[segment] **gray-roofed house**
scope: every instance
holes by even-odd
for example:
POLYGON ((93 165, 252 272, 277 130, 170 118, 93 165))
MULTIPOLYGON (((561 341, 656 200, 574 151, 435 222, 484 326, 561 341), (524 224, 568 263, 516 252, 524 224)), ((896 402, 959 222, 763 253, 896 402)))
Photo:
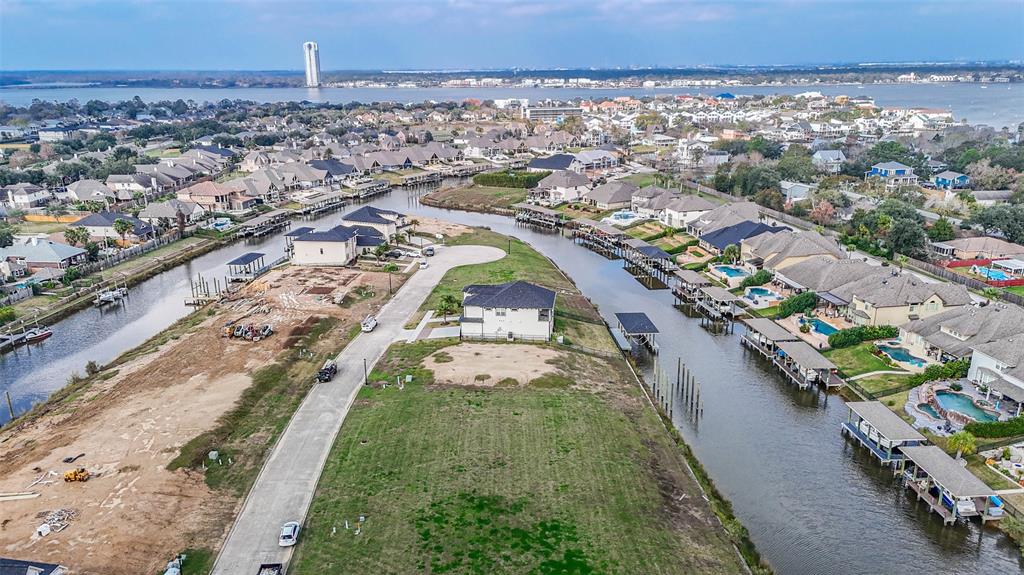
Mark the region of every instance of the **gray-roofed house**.
POLYGON ((1004 400, 1009 400, 1017 404, 1003 406, 1020 416, 1024 402, 1024 335, 1018 334, 1013 336, 974 346, 968 376, 970 381, 987 386, 989 390, 987 396, 997 395, 1004 400))
POLYGON ((906 274, 870 276, 830 290, 831 294, 849 303, 847 310, 847 317, 857 325, 902 325, 913 319, 926 318, 946 310, 971 303, 969 292, 963 285, 940 282, 926 282, 912 274, 906 274))
POLYGON ((576 201, 589 191, 590 180, 584 175, 576 172, 565 170, 556 170, 541 180, 536 187, 529 192, 530 199, 544 205, 558 205, 563 203, 576 201))
POLYGON ((636 185, 626 181, 618 180, 613 180, 596 187, 584 195, 584 199, 590 204, 603 210, 627 208, 631 205, 633 195, 638 189, 636 185))
POLYGON ((175 226, 177 222, 178 214, 181 213, 185 220, 185 224, 193 224, 205 218, 208 212, 201 206, 193 202, 185 201, 172 198, 166 201, 150 203, 139 212, 138 218, 152 225, 175 226))
POLYGON ((383 234, 385 238, 389 238, 397 233, 399 229, 407 225, 405 215, 391 210, 382 209, 371 206, 364 206, 341 217, 344 225, 357 226, 361 225, 375 228, 383 234))
POLYGON ((841 259, 837 260, 826 256, 816 256, 788 266, 783 270, 776 270, 775 279, 781 283, 798 292, 807 291, 813 291, 821 294, 872 275, 889 276, 886 268, 871 265, 859 259, 841 259))
POLYGON ((760 217, 759 207, 754 202, 738 202, 724 204, 713 209, 693 220, 687 224, 687 231, 695 237, 746 221, 758 221, 760 217))
POLYGON ((986 306, 960 306, 926 318, 911 321, 901 326, 899 338, 912 354, 918 357, 933 358, 943 362, 971 356, 973 347, 1003 339, 1024 334, 1024 310, 1018 306, 1004 303, 992 303, 986 306))
POLYGON ((155 236, 155 230, 153 226, 129 214, 103 211, 91 214, 71 224, 71 227, 81 227, 86 229, 91 238, 103 238, 120 239, 131 242, 143 241, 155 236), (123 237, 115 228, 115 223, 119 220, 127 221, 133 226, 123 237))
POLYGON ((816 231, 808 231, 764 233, 741 240, 741 258, 758 267, 772 271, 779 270, 814 257, 819 257, 837 260, 846 258, 847 254, 833 238, 824 236, 816 231))
POLYGON ((821 170, 831 174, 837 174, 841 171, 842 165, 846 160, 844 153, 840 150, 817 150, 812 157, 812 163, 821 170))
POLYGON ((0 249, 0 260, 13 262, 26 267, 31 271, 48 268, 59 269, 66 269, 71 266, 85 261, 87 257, 86 250, 61 243, 34 237, 23 243, 19 243, 0 249))
POLYGON ((291 240, 292 248, 292 261, 295 265, 318 266, 341 266, 348 265, 358 256, 359 250, 357 244, 357 231, 354 227, 339 225, 325 231, 316 231, 307 229, 306 233, 294 236, 291 240))
POLYGON ((548 341, 551 336, 554 323, 554 310, 556 295, 554 291, 523 281, 516 281, 497 285, 469 285, 463 289, 463 313, 461 319, 461 334, 462 338, 548 341))

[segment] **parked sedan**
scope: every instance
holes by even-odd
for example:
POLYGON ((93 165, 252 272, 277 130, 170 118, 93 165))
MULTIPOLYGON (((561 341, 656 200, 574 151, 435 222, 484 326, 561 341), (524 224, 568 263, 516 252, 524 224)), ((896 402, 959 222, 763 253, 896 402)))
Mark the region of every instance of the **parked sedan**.
POLYGON ((300 528, 300 524, 297 522, 288 522, 283 525, 279 539, 279 546, 285 547, 292 546, 296 544, 300 528))

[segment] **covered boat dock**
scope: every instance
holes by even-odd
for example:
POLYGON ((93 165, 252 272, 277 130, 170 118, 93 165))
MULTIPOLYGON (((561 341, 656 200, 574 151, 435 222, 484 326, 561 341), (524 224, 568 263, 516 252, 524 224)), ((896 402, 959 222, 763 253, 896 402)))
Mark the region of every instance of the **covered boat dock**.
POLYGON ((658 354, 658 345, 655 338, 659 331, 655 325, 646 314, 639 312, 615 313, 617 321, 617 328, 622 335, 629 341, 631 345, 636 344, 647 348, 652 354, 658 354))
POLYGON ((904 458, 901 448, 921 445, 927 439, 880 401, 862 401, 846 403, 849 409, 848 420, 841 424, 841 433, 857 440, 873 454, 884 465, 895 464, 904 458))
POLYGON ((712 285, 711 281, 697 271, 685 269, 678 269, 673 273, 672 290, 675 300, 676 306, 686 303, 693 303, 697 300, 700 288, 706 287, 712 285))
POLYGON ((845 384, 844 380, 837 375, 838 368, 830 361, 808 344, 802 341, 783 341, 776 343, 776 351, 772 358, 773 363, 802 388, 808 387, 813 384, 822 384, 828 388, 839 387, 845 384))
POLYGON ((783 342, 799 341, 799 338, 771 319, 758 317, 742 320, 748 329, 741 339, 742 344, 761 353, 767 359, 772 359, 776 354, 778 343, 783 342))
POLYGON ((620 259, 622 255, 620 251, 623 240, 628 237, 624 231, 611 225, 585 218, 581 218, 568 223, 572 230, 573 238, 575 242, 609 259, 620 259))
POLYGON ((290 225, 290 219, 291 211, 278 209, 263 214, 240 224, 236 235, 243 236, 259 237, 268 234, 276 230, 290 225))
POLYGON ((557 229, 564 225, 568 218, 563 212, 527 203, 517 203, 512 206, 515 210, 515 220, 520 223, 552 229, 557 229))
POLYGON ((941 516, 944 524, 954 524, 958 518, 980 517, 983 522, 1000 520, 1004 513, 1003 503, 996 493, 962 465, 937 446, 915 446, 901 448, 905 457, 901 462, 906 485, 917 494, 919 500, 925 500, 932 510, 941 516))
POLYGON ((228 280, 234 282, 244 282, 252 280, 269 270, 270 266, 265 263, 265 254, 258 252, 249 252, 238 257, 228 262, 228 280))
POLYGON ((649 289, 667 289, 671 281, 672 273, 677 268, 672 256, 660 248, 640 239, 633 238, 624 240, 622 253, 624 260, 624 268, 635 277, 642 284, 649 289))
POLYGON ((715 323, 723 322, 731 324, 733 318, 740 314, 740 309, 737 304, 739 298, 724 288, 713 285, 698 288, 697 293, 696 306, 706 320, 715 323))

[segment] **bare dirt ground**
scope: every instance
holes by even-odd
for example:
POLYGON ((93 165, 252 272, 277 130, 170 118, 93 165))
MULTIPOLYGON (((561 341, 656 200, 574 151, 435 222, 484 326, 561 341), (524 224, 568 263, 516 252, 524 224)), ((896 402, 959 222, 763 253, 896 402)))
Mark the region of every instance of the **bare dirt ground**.
POLYGON ((525 344, 462 343, 457 345, 446 347, 425 358, 422 365, 434 373, 435 384, 484 387, 524 385, 543 376, 554 375, 565 377, 573 387, 594 391, 604 388, 614 377, 607 362, 602 359, 577 353, 565 352, 547 347, 525 344))
POLYGON ((418 223, 415 227, 415 231, 431 234, 442 234, 448 237, 454 237, 470 231, 470 228, 464 225, 451 223, 433 218, 424 216, 417 216, 418 223))
POLYGON ((223 528, 234 514, 236 503, 208 489, 200 473, 165 469, 184 443, 215 426, 219 417, 229 410, 251 382, 250 373, 271 361, 294 341, 284 335, 314 314, 338 317, 354 325, 388 288, 386 274, 363 273, 334 268, 286 268, 273 272, 234 295, 233 301, 214 305, 214 314, 148 353, 140 354, 113 368, 79 392, 0 433, 0 494, 28 492, 40 494, 32 499, 0 500, 0 555, 60 563, 77 574, 130 575, 158 572, 173 555, 192 545, 215 546, 223 536, 223 528), (220 337, 227 319, 258 325, 271 324, 277 334, 258 342, 220 337), (35 533, 49 511, 72 508, 78 514, 63 530, 41 537, 35 533), (94 474, 88 482, 64 483, 62 473, 80 466, 94 474), (62 463, 63 457, 85 454, 72 464, 62 463))

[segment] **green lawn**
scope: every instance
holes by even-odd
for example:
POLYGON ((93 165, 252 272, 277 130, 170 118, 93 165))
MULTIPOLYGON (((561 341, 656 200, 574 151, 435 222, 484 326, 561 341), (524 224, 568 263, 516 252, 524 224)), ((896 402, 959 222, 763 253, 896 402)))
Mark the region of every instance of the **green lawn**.
POLYGON ((458 267, 448 271, 424 303, 421 309, 427 310, 436 308, 442 296, 446 294, 454 295, 460 302, 462 290, 468 284, 496 284, 519 280, 529 281, 553 289, 569 289, 575 291, 574 287, 548 259, 526 244, 516 239, 511 239, 510 245, 508 237, 488 230, 477 229, 470 233, 463 234, 447 240, 448 245, 484 245, 496 247, 507 252, 511 246, 511 253, 500 260, 484 264, 458 267))
POLYGON ((1010 292, 1019 295, 1024 296, 1024 286, 1010 286, 1012 287, 1003 288, 1010 292))
POLYGON ((684 470, 681 457, 653 411, 645 407, 620 373, 608 374, 613 391, 569 390, 566 375, 548 377, 534 385, 481 390, 430 386, 432 373, 420 366, 421 359, 456 340, 431 341, 393 345, 370 379, 390 379, 409 372, 416 379, 403 390, 363 388, 349 413, 321 477, 291 569, 296 575, 341 572, 364 573, 741 573, 737 557, 684 470), (367 518, 358 536, 353 531, 360 514, 367 518))
POLYGON ((116 265, 101 272, 101 275, 105 278, 109 278, 116 274, 121 274, 142 266, 158 258, 167 258, 189 248, 210 241, 201 237, 190 236, 176 241, 116 265))
POLYGON ((883 374, 860 379, 854 382, 859 386, 866 391, 877 396, 881 392, 892 390, 908 384, 907 379, 910 373, 900 375, 894 374, 883 374))
POLYGON ((774 318, 778 315, 779 311, 779 306, 772 306, 761 309, 751 309, 750 313, 759 317, 774 318))
POLYGON ((235 170, 230 172, 225 173, 215 179, 217 183, 222 183, 230 181, 235 179, 247 177, 250 173, 238 170, 235 170))
POLYGON ((37 222, 21 221, 16 224, 17 232, 24 234, 31 234, 42 233, 46 234, 61 233, 68 228, 69 222, 37 222))
POLYGON ((507 209, 513 205, 527 200, 528 191, 524 188, 519 188, 480 186, 476 184, 464 187, 443 189, 429 193, 423 198, 433 205, 477 211, 488 211, 496 208, 507 209))
POLYGON ((823 354, 838 367, 844 377, 851 377, 862 374, 876 371, 897 369, 892 367, 870 353, 874 346, 872 342, 863 342, 854 346, 824 351, 823 354))
POLYGON ((650 173, 634 174, 621 179, 632 183, 641 188, 655 184, 655 179, 656 173, 650 173))

